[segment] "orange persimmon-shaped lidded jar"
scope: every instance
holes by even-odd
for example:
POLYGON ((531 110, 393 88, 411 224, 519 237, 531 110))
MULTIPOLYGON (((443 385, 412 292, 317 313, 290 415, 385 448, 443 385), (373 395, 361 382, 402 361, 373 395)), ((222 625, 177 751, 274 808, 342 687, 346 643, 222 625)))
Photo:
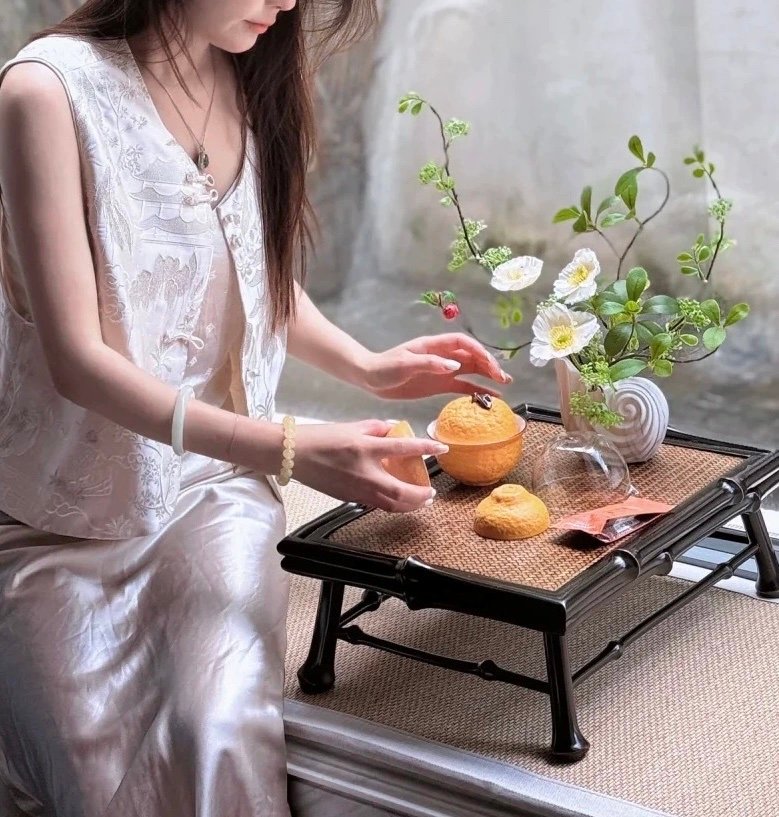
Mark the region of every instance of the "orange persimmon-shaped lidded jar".
POLYGON ((521 456, 525 421, 514 413, 505 401, 487 394, 476 393, 450 401, 441 411, 436 421, 428 427, 429 436, 449 446, 449 451, 437 457, 437 461, 445 472, 464 484, 479 486, 490 485, 500 480, 512 470, 521 456))

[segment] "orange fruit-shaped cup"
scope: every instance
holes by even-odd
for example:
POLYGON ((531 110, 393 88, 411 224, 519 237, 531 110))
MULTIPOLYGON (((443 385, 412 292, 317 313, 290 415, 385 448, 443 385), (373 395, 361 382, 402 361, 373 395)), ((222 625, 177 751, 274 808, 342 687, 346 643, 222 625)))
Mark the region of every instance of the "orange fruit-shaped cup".
POLYGON ((510 473, 520 459, 523 447, 523 436, 526 425, 525 420, 514 413, 505 401, 485 394, 476 393, 453 400, 444 407, 435 422, 428 427, 428 436, 449 446, 448 453, 436 456, 438 463, 445 472, 463 484, 477 486, 493 485, 510 473))

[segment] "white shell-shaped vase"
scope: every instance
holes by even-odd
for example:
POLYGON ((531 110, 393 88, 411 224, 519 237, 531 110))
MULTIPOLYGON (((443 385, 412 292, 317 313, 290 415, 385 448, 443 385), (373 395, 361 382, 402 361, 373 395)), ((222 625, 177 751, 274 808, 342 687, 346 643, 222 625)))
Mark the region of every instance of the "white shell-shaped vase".
POLYGON ((572 414, 570 410, 570 395, 575 392, 585 392, 586 388, 579 373, 566 358, 555 362, 560 398, 561 413, 564 426, 568 431, 595 431, 611 441, 618 449, 628 464, 647 461, 656 454, 664 440, 669 425, 669 407, 663 392, 654 382, 642 377, 632 377, 619 381, 615 387, 605 390, 603 398, 608 408, 620 414, 625 419, 618 425, 608 429, 592 425, 585 419, 572 414))

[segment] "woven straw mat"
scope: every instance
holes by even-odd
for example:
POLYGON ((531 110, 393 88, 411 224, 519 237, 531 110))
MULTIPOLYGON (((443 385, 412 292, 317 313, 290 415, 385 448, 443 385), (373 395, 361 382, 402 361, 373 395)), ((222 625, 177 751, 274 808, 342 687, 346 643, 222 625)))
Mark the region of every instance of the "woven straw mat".
MULTIPOLYGON (((379 510, 373 510, 333 533, 330 540, 347 547, 400 558, 414 556, 428 564, 548 591, 557 590, 612 550, 625 546, 632 536, 603 545, 590 537, 552 530, 531 539, 505 542, 483 539, 472 531, 476 505, 496 487, 478 488, 464 486, 442 473, 432 480, 438 494, 432 507, 406 514, 392 514, 379 510)), ((643 497, 677 505, 743 463, 741 459, 677 446, 663 445, 659 453, 647 463, 631 466, 631 481, 643 497)), ((525 434, 523 454, 517 468, 502 481, 530 487, 533 463, 549 440, 562 431, 558 425, 541 422, 529 422, 525 434)), ((583 510, 572 503, 570 507, 551 508, 555 517, 583 510)))

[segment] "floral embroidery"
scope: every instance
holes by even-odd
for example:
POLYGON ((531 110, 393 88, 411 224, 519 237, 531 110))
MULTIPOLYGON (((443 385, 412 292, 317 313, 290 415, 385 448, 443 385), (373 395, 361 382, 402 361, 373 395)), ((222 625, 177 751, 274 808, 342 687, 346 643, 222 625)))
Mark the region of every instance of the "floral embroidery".
MULTIPOLYGON (((240 357, 246 409, 251 417, 271 418, 286 345, 286 334, 271 335, 266 325, 269 311, 261 214, 254 177, 242 179, 216 211, 186 178, 193 172, 181 148, 162 131, 152 103, 125 41, 98 43, 62 36, 40 38, 19 53, 51 63, 64 76, 73 104, 86 184, 87 207, 104 341, 142 368, 175 385, 184 377, 187 363, 197 364, 197 348, 186 341, 196 326, 212 269, 213 244, 223 227, 235 270, 245 322, 240 357)), ((34 527, 86 538, 123 538, 157 531, 170 517, 179 489, 181 462, 169 446, 143 437, 60 397, 52 386, 35 332, 9 314, 0 292, 0 509, 34 527)), ((204 333, 212 338, 219 328, 210 323, 204 333)))
POLYGON ((193 253, 188 264, 182 266, 181 260, 177 258, 158 255, 154 265, 154 271, 142 270, 135 279, 130 288, 130 297, 137 306, 146 310, 157 304, 159 299, 163 299, 168 302, 172 301, 186 294, 198 269, 197 256, 193 253))
POLYGON ((122 152, 121 159, 121 164, 124 169, 129 171, 134 174, 141 173, 141 160, 144 150, 142 145, 134 145, 127 148, 122 152))

